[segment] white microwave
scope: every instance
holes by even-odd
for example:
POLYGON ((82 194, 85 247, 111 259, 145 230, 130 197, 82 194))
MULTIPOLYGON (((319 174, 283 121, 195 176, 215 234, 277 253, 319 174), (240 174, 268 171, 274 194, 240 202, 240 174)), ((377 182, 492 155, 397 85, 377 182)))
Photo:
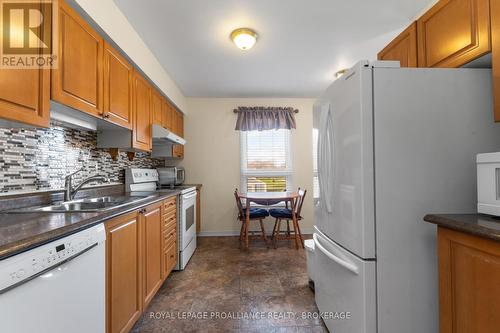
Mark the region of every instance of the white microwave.
POLYGON ((500 216, 500 152, 490 153, 478 154, 476 158, 477 168, 477 180, 478 202, 477 208, 479 213, 497 216, 500 216))

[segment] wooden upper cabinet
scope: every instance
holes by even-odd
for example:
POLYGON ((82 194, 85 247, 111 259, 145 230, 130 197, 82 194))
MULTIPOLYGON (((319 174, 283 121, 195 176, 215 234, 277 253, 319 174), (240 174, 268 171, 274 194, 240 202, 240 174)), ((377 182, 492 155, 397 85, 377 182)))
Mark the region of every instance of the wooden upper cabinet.
POLYGON ((494 118, 496 122, 500 122, 500 1, 496 0, 492 0, 490 3, 491 17, 491 28, 492 50, 492 61, 493 83, 494 113, 494 118))
POLYGON ((101 116, 103 107, 103 72, 102 68, 104 39, 64 1, 59 1, 59 44, 57 52, 58 66, 52 73, 52 99, 66 105, 96 116, 101 116))
POLYGON ((152 145, 151 122, 151 89, 149 84, 138 72, 134 71, 133 80, 133 118, 134 116, 133 125, 133 138, 132 147, 138 149, 146 151, 151 150, 152 145))
POLYGON ((500 265, 500 243, 492 240, 481 238, 439 227, 438 232, 439 277, 439 317, 440 333, 469 332, 493 333, 499 331, 500 323, 500 265))
POLYGON ((172 132, 178 135, 178 123, 179 125, 178 117, 178 113, 176 109, 171 106, 171 115, 172 123, 171 128, 172 132))
POLYGON ((104 43, 104 102, 103 117, 109 121, 132 130, 132 114, 133 116, 132 101, 133 71, 132 66, 120 53, 107 43, 104 43))
POLYGON ((477 58, 491 50, 490 39, 490 21, 489 0, 441 0, 417 21, 418 51, 418 59, 419 67, 459 67, 477 58))
POLYGON ((417 23, 415 22, 406 29, 392 41, 381 51, 378 54, 378 60, 393 60, 400 61, 401 67, 418 67, 417 56, 417 23))
MULTIPOLYGON (((177 131, 174 133, 181 137, 184 137, 184 117, 182 113, 178 111, 174 110, 175 116, 175 124, 176 122, 175 130, 177 131)), ((182 159, 184 156, 184 146, 182 145, 173 145, 172 150, 172 155, 174 158, 178 158, 182 159)))
POLYGON ((106 222, 106 315, 106 324, 108 333, 124 333, 129 331, 140 316, 142 311, 142 275, 141 264, 142 246, 140 224, 136 212, 127 214, 106 222))
POLYGON ((152 87, 151 99, 151 103, 153 122, 155 124, 162 125, 163 97, 153 88, 152 87))
MULTIPOLYGON (((50 115, 50 70, 46 69, 2 69, 0 71, 0 118, 7 121, 2 126, 9 126, 11 121, 37 127, 48 127, 50 115)), ((44 36, 52 32, 48 29, 37 29, 36 33, 44 36)))
POLYGON ((163 127, 167 129, 172 131, 173 128, 172 123, 172 109, 170 103, 165 99, 164 98, 163 105, 163 114, 162 112, 163 117, 162 121, 163 127))
POLYGON ((144 290, 143 294, 144 304, 144 309, 148 305, 157 291, 160 287, 162 282, 162 258, 163 254, 162 247, 162 240, 163 236, 162 231, 162 225, 161 202, 147 207, 145 212, 141 216, 142 220, 144 240, 143 244, 144 266, 144 290))
POLYGON ((179 112, 178 111, 177 122, 177 128, 178 134, 180 137, 184 137, 184 117, 183 113, 179 112))
POLYGON ((46 69, 0 69, 0 118, 9 121, 18 122, 38 127, 48 127, 50 115, 50 71, 46 69))

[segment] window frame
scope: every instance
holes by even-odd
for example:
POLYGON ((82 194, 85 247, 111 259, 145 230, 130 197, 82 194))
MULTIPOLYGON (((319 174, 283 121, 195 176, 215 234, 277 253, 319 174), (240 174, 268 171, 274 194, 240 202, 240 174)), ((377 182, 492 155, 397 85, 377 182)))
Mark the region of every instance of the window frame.
MULTIPOLYGON (((248 163, 247 145, 248 139, 247 140, 248 131, 240 131, 240 184, 243 192, 248 191, 248 183, 247 181, 249 177, 275 177, 284 176, 286 180, 286 191, 291 191, 293 188, 293 160, 292 151, 293 139, 292 130, 282 129, 286 135, 285 141, 286 169, 282 170, 248 169, 247 167, 248 163)), ((266 132, 264 131, 254 131, 257 132, 266 132)), ((267 193, 265 192, 255 192, 258 193, 267 193)))

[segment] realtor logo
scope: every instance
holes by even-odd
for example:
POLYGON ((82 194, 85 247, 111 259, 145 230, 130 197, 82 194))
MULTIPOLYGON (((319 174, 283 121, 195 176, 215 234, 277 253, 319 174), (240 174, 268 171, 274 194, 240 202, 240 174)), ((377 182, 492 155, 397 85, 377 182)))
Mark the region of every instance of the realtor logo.
POLYGON ((55 44, 52 35, 56 36, 54 27, 57 22, 55 11, 58 5, 53 1, 0 0, 1 8, 1 26, 2 30, 1 37, 1 68, 19 69, 36 68, 54 68, 56 56, 53 53, 55 44))

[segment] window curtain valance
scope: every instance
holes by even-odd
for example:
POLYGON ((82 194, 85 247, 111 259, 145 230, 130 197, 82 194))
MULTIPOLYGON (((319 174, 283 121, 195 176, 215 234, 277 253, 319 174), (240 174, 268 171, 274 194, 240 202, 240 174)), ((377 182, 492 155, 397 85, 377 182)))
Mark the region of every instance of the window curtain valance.
POLYGON ((248 131, 257 130, 259 131, 277 129, 296 129, 296 123, 294 114, 299 111, 290 107, 285 108, 281 107, 239 107, 233 111, 238 114, 235 130, 242 131, 248 131))

